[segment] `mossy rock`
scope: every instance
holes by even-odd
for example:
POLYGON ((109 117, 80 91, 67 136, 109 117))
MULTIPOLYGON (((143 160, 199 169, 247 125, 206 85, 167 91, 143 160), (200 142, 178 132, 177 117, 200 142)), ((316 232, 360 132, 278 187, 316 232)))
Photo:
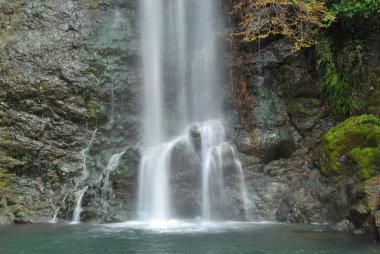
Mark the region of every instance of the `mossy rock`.
POLYGON ((287 108, 292 120, 293 124, 299 129, 304 130, 308 130, 312 128, 318 121, 321 117, 322 113, 321 108, 321 104, 320 100, 313 98, 298 98, 287 102, 287 108))
POLYGON ((366 205, 373 211, 378 209, 377 208, 379 207, 380 203, 380 176, 375 176, 361 184, 363 187, 366 195, 365 200, 366 205))
POLYGON ((4 171, 0 170, 0 189, 1 187, 3 188, 7 187, 9 183, 9 177, 10 179, 9 173, 4 171))
POLYGON ((85 9, 92 9, 96 10, 100 8, 100 1, 98 0, 87 0, 82 3, 82 8, 85 9))
POLYGON ((320 147, 321 155, 321 160, 322 170, 325 174, 338 180, 347 177, 355 177, 362 181, 369 179, 377 174, 380 170, 380 119, 372 115, 354 116, 350 118, 331 129, 328 132, 324 137, 320 147))
POLYGON ((17 167, 19 167, 25 165, 25 162, 19 160, 3 155, 0 154, 0 173, 3 172, 7 172, 11 171, 17 167))

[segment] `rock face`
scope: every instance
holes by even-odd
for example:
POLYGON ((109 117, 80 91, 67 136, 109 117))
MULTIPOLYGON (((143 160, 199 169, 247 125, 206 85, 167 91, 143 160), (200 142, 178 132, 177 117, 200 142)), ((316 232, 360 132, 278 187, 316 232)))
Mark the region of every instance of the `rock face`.
MULTIPOLYGON (((280 38, 270 38, 257 43, 233 44, 232 58, 232 101, 240 116, 239 123, 235 121, 236 144, 239 149, 244 166, 249 194, 257 218, 291 222, 296 223, 330 222, 335 230, 353 230, 378 236, 379 214, 377 210, 378 190, 377 176, 378 172, 378 133, 377 106, 378 89, 375 81, 372 94, 359 113, 370 114, 350 119, 333 128, 336 123, 324 101, 315 69, 315 58, 313 49, 292 52, 290 43, 280 38)), ((373 76, 379 75, 377 60, 372 58, 370 64, 373 76)), ((367 55, 378 55, 378 47, 374 46, 367 55)), ((236 114, 230 117, 236 119, 236 114)))
MULTIPOLYGON (((1 220, 6 222, 30 221, 46 221, 46 218, 52 218, 57 209, 62 206, 58 218, 70 219, 75 205, 70 197, 84 166, 80 151, 86 147, 94 130, 98 129, 96 138, 87 158, 87 168, 98 174, 101 173, 111 155, 135 144, 138 139, 137 100, 139 73, 136 66, 138 51, 136 20, 136 1, 105 1, 101 0, 87 1, 74 0, 70 1, 44 1, 33 0, 29 1, 0 1, 0 10, 0 165, 1 199, 6 200, 0 209, 1 220), (41 200, 32 206, 27 202, 9 202, 8 197, 17 195, 41 200), (37 210, 38 216, 28 216, 31 210, 37 210)), ((128 173, 114 171, 113 174, 122 174, 133 178, 134 163, 129 163, 128 173)), ((126 179, 115 182, 118 188, 125 184, 117 183, 126 179)), ((125 199, 116 193, 116 200, 125 199)), ((131 157, 126 154, 123 164, 131 157)), ((84 200, 88 199, 90 192, 85 194, 84 200)), ((83 185, 90 185, 84 180, 83 185)))
POLYGON ((334 122, 324 114, 322 103, 320 99, 321 95, 313 65, 315 60, 311 51, 292 52, 290 43, 283 39, 276 39, 262 42, 259 49, 255 44, 237 47, 233 54, 232 59, 245 59, 240 64, 233 67, 235 71, 246 70, 244 75, 239 77, 248 85, 246 91, 250 110, 245 116, 245 123, 234 130, 239 134, 236 139, 236 143, 242 154, 241 158, 245 170, 247 186, 250 199, 254 208, 254 214, 258 219, 275 220, 294 223, 310 223, 333 222, 343 219, 349 206, 346 193, 338 189, 334 183, 321 174, 317 163, 318 155, 316 149, 318 141, 334 122))

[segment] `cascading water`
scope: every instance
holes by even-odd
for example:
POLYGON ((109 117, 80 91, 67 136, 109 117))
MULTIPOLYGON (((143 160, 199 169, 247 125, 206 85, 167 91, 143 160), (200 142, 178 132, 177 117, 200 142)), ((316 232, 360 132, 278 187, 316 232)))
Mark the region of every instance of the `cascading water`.
MULTIPOLYGON (((77 179, 74 189, 75 193, 76 206, 74 210, 73 215, 72 223, 79 223, 80 221, 80 213, 82 212, 82 208, 81 206, 83 197, 88 188, 88 186, 83 187, 82 189, 77 189, 80 187, 81 183, 85 181, 89 176, 90 172, 88 171, 87 164, 87 157, 93 142, 95 139, 97 131, 97 129, 95 129, 93 133, 90 141, 87 147, 81 151, 82 163, 82 172, 81 176, 77 179)), ((66 199, 67 195, 65 195, 63 203, 66 199)), ((56 217, 56 215, 55 214, 54 217, 54 221, 56 217)), ((59 210, 55 213, 58 214, 59 210)))
POLYGON ((224 219, 250 219, 250 206, 245 193, 243 172, 233 147, 226 140, 225 129, 221 121, 212 119, 223 119, 222 109, 223 89, 220 85, 221 68, 217 57, 222 55, 217 38, 221 34, 217 25, 223 22, 217 18, 218 4, 212 0, 141 0, 141 20, 144 94, 144 149, 140 166, 139 181, 138 214, 140 220, 152 220, 165 221, 173 219, 201 218, 205 220, 224 219))
POLYGON ((73 216, 72 223, 75 224, 80 222, 80 215, 82 211, 82 207, 81 206, 83 197, 88 188, 88 186, 85 186, 83 189, 79 190, 75 193, 76 199, 76 206, 74 210, 73 216))
POLYGON ((124 154, 127 151, 123 151, 123 152, 112 155, 105 169, 104 169, 100 178, 98 181, 99 182, 103 180, 103 183, 101 197, 102 197, 101 201, 104 209, 107 210, 108 206, 108 204, 112 196, 112 187, 110 187, 110 173, 115 170, 118 166, 121 158, 124 154))

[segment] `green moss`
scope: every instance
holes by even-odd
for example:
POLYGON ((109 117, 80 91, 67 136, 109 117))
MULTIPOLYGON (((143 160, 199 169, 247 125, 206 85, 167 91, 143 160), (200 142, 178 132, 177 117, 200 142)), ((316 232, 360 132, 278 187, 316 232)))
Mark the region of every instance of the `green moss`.
POLYGON ((4 187, 3 188, 8 186, 9 182, 9 173, 0 170, 0 187, 4 187))
POLYGON ((98 105, 97 104, 95 101, 90 101, 87 105, 87 115, 91 118, 93 119, 96 118, 98 105))
POLYGON ((9 175, 8 170, 14 167, 15 162, 10 158, 2 155, 0 155, 0 187, 7 187, 7 186, 9 182, 9 175))
POLYGON ((99 0, 88 0, 82 3, 82 8, 85 9, 95 9, 95 10, 100 8, 100 5, 99 0))
POLYGON ((297 117, 304 117, 310 115, 317 115, 320 113, 320 109, 321 103, 318 99, 310 98, 297 98, 299 99, 292 100, 288 102, 287 107, 291 114, 297 117))
POLYGON ((130 178, 130 174, 128 169, 124 169, 124 170, 117 171, 116 170, 114 174, 117 179, 121 179, 126 180, 129 178, 130 178))
POLYGON ((329 131, 324 137, 321 146, 321 161, 323 168, 323 172, 328 175, 333 177, 346 176, 355 176, 362 180, 368 179, 375 175, 380 169, 380 119, 372 115, 363 115, 350 118, 331 129, 329 131))
POLYGON ((25 166, 28 162, 23 160, 25 158, 17 158, 18 154, 14 154, 4 155, 0 154, 0 179, 1 177, 1 175, 6 176, 10 172, 14 172, 21 168, 25 166))
POLYGON ((369 179, 372 175, 373 174, 376 162, 378 156, 380 156, 380 149, 378 148, 366 147, 362 149, 360 148, 355 148, 351 151, 349 152, 348 156, 353 159, 356 163, 359 170, 359 175, 364 179, 369 179))

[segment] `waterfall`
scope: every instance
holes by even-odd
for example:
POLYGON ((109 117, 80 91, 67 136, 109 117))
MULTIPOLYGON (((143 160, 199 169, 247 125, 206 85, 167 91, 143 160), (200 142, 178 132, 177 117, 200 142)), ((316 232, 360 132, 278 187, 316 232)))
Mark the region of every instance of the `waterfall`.
POLYGON ((108 203, 112 197, 113 192, 112 191, 112 187, 110 187, 110 182, 109 177, 110 179, 110 173, 115 170, 118 166, 121 158, 124 154, 127 151, 123 151, 123 152, 112 155, 108 162, 107 166, 106 167, 103 171, 101 177, 98 182, 103 181, 102 191, 101 195, 102 199, 101 199, 103 207, 106 210, 108 207, 108 203))
POLYGON ((80 222, 80 214, 82 211, 82 210, 81 206, 83 197, 88 188, 88 186, 87 186, 80 190, 79 190, 75 193, 76 199, 76 206, 74 210, 72 223, 75 224, 80 222))
MULTIPOLYGON (((94 130, 94 131, 87 147, 81 151, 82 163, 82 173, 80 177, 78 177, 76 183, 74 187, 76 204, 75 211, 74 209, 72 223, 79 223, 80 221, 80 214, 82 210, 81 206, 83 197, 88 188, 88 186, 83 187, 82 189, 78 189, 83 182, 88 178, 90 173, 87 167, 87 160, 88 154, 95 139, 97 131, 97 129, 94 130)), ((64 200, 67 199, 65 195, 64 200)))
POLYGON ((144 147, 139 171, 138 214, 140 220, 156 220, 163 221, 180 218, 194 218, 199 217, 205 220, 222 219, 250 219, 249 201, 245 194, 244 176, 233 146, 227 142, 222 111, 223 89, 221 75, 223 71, 218 57, 224 56, 218 38, 223 32, 219 27, 223 20, 217 15, 219 7, 216 0, 140 0, 141 22, 141 42, 144 94, 143 135, 144 147))

